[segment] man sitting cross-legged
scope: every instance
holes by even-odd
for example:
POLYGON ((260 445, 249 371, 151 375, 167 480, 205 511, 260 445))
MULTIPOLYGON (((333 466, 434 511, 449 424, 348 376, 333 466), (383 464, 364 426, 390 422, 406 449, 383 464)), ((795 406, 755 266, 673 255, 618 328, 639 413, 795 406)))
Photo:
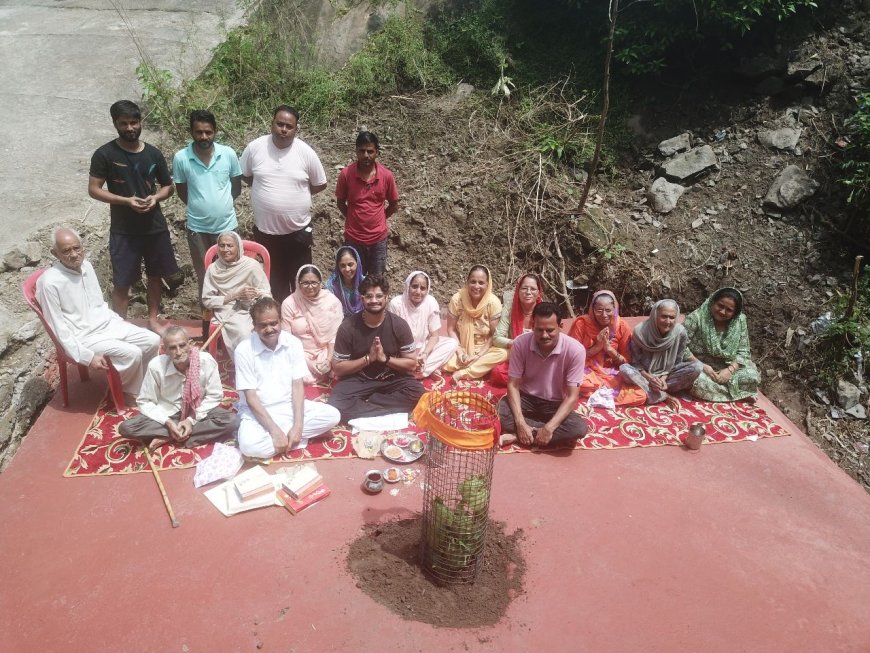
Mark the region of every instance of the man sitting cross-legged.
POLYGON ((137 402, 141 414, 125 421, 119 426, 119 433, 125 437, 140 440, 151 440, 150 449, 171 441, 189 448, 210 440, 233 434, 239 427, 238 415, 219 406, 224 395, 216 362, 212 356, 193 347, 185 330, 179 326, 171 326, 165 330, 162 340, 166 353, 153 359, 148 366, 137 402))
POLYGON ((78 363, 95 370, 108 368, 107 356, 119 374, 125 395, 132 404, 139 392, 146 366, 158 352, 160 339, 157 334, 126 322, 109 308, 104 298, 94 268, 86 258, 81 240, 76 232, 67 228, 57 228, 52 239, 51 252, 58 261, 37 280, 37 298, 47 321, 69 357, 78 363))
POLYGON ((329 402, 341 412, 343 423, 353 418, 380 416, 394 413, 411 412, 424 392, 423 385, 412 376, 417 368, 416 344, 408 323, 400 317, 385 310, 390 286, 385 279, 377 275, 369 275, 358 285, 363 301, 363 312, 346 317, 339 328, 334 347, 332 370, 340 379, 333 389, 329 402))
POLYGON ((306 446, 309 439, 325 434, 340 421, 339 411, 329 405, 304 399, 304 378, 309 374, 302 345, 298 338, 281 329, 280 305, 270 297, 260 297, 250 309, 254 332, 235 349, 236 387, 240 395, 239 409, 241 418, 238 441, 242 454, 251 458, 266 459, 289 450, 306 446))
POLYGON ((588 425, 574 410, 578 402, 579 386, 583 379, 585 362, 585 349, 578 341, 561 333, 561 319, 558 306, 544 301, 535 307, 532 314, 532 332, 520 335, 514 340, 510 355, 508 393, 499 403, 498 411, 503 433, 499 444, 506 445, 516 441, 525 446, 571 446, 588 432, 588 425))

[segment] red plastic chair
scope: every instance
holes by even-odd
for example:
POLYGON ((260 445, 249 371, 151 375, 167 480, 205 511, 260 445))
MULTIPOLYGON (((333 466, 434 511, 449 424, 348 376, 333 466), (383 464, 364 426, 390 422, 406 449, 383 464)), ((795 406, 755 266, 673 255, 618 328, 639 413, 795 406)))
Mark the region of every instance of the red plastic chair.
MULTIPOLYGON (((243 250, 244 255, 256 260, 259 255, 266 278, 270 280, 271 262, 270 254, 267 249, 261 244, 254 241, 242 240, 243 250)), ((208 249, 204 258, 204 268, 207 269, 214 261, 217 257, 218 253, 218 245, 213 245, 208 249)), ((209 345, 209 352, 213 357, 217 357, 218 342, 220 339, 222 347, 222 338, 215 338, 209 345)), ((212 318, 209 322, 209 338, 214 332, 218 326, 212 318)))
MULTIPOLYGON (((66 354, 64 349, 48 323, 36 298, 36 287, 37 281, 45 272, 47 268, 35 270, 23 283, 22 290, 25 301, 28 305, 37 315, 50 338, 55 345, 63 407, 68 406, 68 387, 67 364, 72 364, 77 366, 81 382, 89 380, 89 370, 87 366, 77 363, 66 354)), ((110 359, 106 357, 109 367, 107 374, 110 395, 117 412, 125 409, 125 404, 121 379, 110 359)))

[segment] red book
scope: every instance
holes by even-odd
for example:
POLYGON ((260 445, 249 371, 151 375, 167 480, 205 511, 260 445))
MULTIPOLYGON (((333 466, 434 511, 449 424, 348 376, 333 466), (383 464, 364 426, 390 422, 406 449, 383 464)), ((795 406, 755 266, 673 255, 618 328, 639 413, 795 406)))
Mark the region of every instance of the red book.
POLYGON ((282 488, 277 491, 277 495, 279 499, 284 506, 291 514, 295 515, 316 503, 326 498, 331 494, 331 490, 325 485, 320 485, 317 489, 312 492, 301 499, 294 499, 287 491, 282 488))

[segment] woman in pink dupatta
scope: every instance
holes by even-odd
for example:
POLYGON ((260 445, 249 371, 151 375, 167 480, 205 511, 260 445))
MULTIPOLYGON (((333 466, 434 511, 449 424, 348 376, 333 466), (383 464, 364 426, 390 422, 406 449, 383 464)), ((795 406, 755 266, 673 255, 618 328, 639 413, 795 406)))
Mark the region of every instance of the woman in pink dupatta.
POLYGON ((444 365, 458 346, 458 341, 439 334, 441 327, 440 310, 437 300, 429 293, 431 286, 431 278, 423 271, 413 271, 405 280, 403 294, 393 298, 387 307, 390 312, 404 319, 409 325, 414 338, 417 354, 418 367, 415 374, 416 378, 426 378, 444 365))
POLYGON ((305 265, 297 271, 295 291, 283 301, 281 309, 282 328, 298 338, 302 343, 310 375, 303 380, 307 384, 328 381, 336 334, 344 316, 341 302, 330 292, 323 289, 322 273, 315 265, 305 265))

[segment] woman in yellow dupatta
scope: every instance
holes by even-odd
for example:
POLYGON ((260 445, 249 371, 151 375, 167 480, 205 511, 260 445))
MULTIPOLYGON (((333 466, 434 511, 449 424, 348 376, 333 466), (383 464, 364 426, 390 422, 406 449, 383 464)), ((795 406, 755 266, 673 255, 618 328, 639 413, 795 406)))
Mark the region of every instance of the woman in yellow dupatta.
POLYGON ((459 341, 459 347, 443 368, 447 372, 453 373, 454 380, 483 377, 495 366, 508 358, 508 350, 492 346, 492 339, 502 313, 502 303, 492 292, 492 284, 490 270, 482 265, 474 265, 469 272, 465 287, 455 293, 449 302, 447 324, 448 335, 459 341))

